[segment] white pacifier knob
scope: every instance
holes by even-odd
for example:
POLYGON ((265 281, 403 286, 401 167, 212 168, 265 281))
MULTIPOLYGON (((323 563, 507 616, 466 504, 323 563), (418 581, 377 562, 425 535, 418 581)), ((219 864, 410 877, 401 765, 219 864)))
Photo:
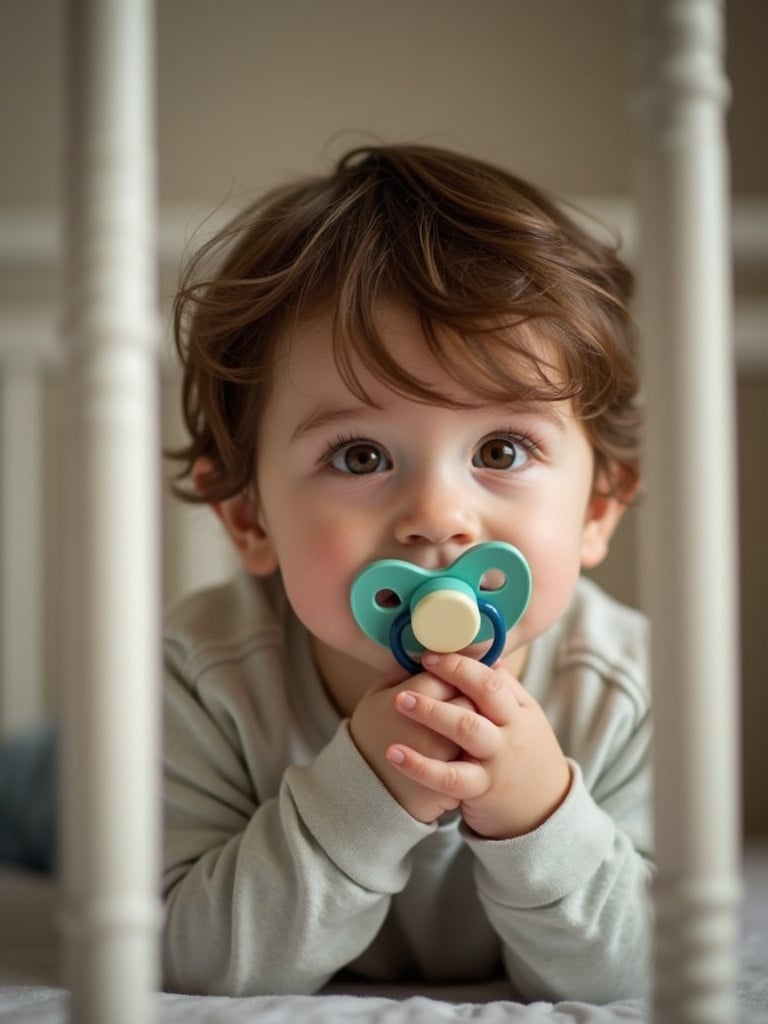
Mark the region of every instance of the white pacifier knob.
POLYGON ((473 589, 461 581, 453 578, 442 578, 427 582, 414 593, 411 603, 411 627, 414 637, 425 649, 441 653, 457 651, 469 646, 478 634, 481 624, 481 616, 473 589))

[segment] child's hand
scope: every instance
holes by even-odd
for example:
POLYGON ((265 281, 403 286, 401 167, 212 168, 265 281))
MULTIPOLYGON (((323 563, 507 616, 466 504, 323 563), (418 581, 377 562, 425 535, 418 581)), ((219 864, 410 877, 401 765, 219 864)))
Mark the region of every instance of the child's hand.
POLYGON ((403 679, 404 673, 400 669, 395 675, 386 678, 362 697, 351 717, 350 731, 357 748, 392 795, 411 816, 425 823, 431 823, 444 812, 458 807, 459 799, 419 784, 391 765, 387 757, 387 750, 394 744, 404 744, 431 764, 443 764, 460 755, 461 751, 456 742, 417 722, 404 719, 397 707, 397 697, 406 690, 434 703, 456 698, 464 704, 468 703, 456 693, 455 688, 432 675, 421 674, 403 679))
POLYGON ((502 664, 489 667, 460 654, 426 655, 423 664, 427 671, 468 698, 474 708, 460 707, 425 692, 425 685, 417 689, 409 681, 399 686, 395 703, 401 715, 462 748, 462 759, 432 758, 421 749, 399 741, 386 750, 388 759, 404 776, 449 801, 460 803, 465 823, 479 835, 489 838, 511 838, 530 832, 547 819, 562 802, 570 786, 570 770, 557 740, 541 708, 502 664))

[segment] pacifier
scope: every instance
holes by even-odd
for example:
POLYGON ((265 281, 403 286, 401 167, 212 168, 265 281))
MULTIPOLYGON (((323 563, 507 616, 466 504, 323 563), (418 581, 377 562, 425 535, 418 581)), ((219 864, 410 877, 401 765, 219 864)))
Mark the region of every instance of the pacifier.
POLYGON ((427 570, 407 562, 391 559, 376 561, 359 572, 351 587, 350 600, 353 616, 364 633, 379 644, 389 647, 399 664, 412 674, 422 671, 419 663, 411 656, 428 650, 443 653, 461 650, 475 643, 492 639, 491 647, 480 660, 486 664, 493 664, 503 649, 507 633, 524 615, 531 594, 531 573, 525 558, 518 549, 504 542, 492 541, 477 545, 464 553, 449 566, 440 570, 427 570))

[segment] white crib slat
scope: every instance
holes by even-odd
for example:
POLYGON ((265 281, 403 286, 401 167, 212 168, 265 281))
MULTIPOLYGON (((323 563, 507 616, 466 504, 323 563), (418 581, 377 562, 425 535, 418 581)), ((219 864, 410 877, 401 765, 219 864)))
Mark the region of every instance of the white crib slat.
POLYGON ((640 0, 638 89, 640 245, 640 308, 649 410, 648 458, 649 484, 642 559, 647 603, 652 612, 656 790, 655 817, 659 869, 654 898, 657 921, 654 1006, 657 1022, 727 1024, 737 1019, 734 991, 739 817, 735 742, 738 670, 735 605, 734 368, 731 347, 731 290, 728 260, 728 188, 724 117, 728 90, 723 68, 723 10, 719 0, 640 0))
POLYGON ((152 1018, 159 979, 158 789, 160 563, 159 552, 159 322, 157 313, 154 209, 152 7, 150 0, 70 0, 68 54, 71 91, 71 151, 68 162, 65 337, 70 371, 70 405, 66 590, 68 617, 64 718, 62 855, 66 968, 72 992, 72 1019, 81 1024, 142 1024, 152 1018))

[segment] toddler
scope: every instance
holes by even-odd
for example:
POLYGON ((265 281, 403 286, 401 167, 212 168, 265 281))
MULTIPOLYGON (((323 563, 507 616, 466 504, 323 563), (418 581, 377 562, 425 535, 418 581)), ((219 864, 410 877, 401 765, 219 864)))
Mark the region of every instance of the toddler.
POLYGON ((402 145, 353 150, 329 174, 277 189, 245 211, 189 264, 175 306, 176 337, 184 368, 183 403, 189 442, 181 452, 180 491, 214 508, 241 557, 242 573, 229 584, 187 597, 169 616, 166 632, 164 947, 166 985, 178 991, 236 994, 317 992, 336 975, 371 980, 476 981, 504 972, 517 999, 607 1001, 642 994, 649 943, 649 724, 645 621, 579 575, 605 558, 613 532, 637 488, 640 419, 628 272, 610 247, 592 238, 533 186, 478 160, 428 147, 402 145), (358 627, 349 608, 351 581, 372 561, 392 557, 429 570, 442 570, 475 544, 505 540, 521 551, 532 570, 532 599, 493 666, 481 662, 482 644, 458 653, 426 653, 413 677, 358 627))

